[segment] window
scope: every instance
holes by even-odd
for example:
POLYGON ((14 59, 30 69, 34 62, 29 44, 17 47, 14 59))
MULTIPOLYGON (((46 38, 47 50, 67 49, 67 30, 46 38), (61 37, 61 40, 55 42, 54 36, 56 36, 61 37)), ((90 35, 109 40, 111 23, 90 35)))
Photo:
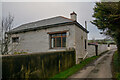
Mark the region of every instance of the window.
POLYGON ((50 48, 60 48, 58 47, 63 48, 61 47, 66 47, 66 32, 62 32, 64 33, 58 33, 50 34, 50 48))
POLYGON ((12 37, 12 41, 13 43, 18 42, 19 42, 19 37, 12 37))

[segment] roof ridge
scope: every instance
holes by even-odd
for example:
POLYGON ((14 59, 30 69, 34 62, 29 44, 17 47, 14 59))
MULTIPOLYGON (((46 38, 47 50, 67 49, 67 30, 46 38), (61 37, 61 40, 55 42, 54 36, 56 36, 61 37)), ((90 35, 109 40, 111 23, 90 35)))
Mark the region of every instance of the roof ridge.
POLYGON ((71 19, 63 16, 59 16, 65 19, 67 19, 73 21, 75 21, 71 19))

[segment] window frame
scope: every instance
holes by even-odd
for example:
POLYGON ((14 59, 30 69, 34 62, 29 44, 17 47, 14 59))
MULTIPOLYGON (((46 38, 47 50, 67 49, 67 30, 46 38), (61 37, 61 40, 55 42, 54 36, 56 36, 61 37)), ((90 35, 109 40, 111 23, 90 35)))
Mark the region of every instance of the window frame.
POLYGON ((19 43, 19 37, 12 37, 12 42, 13 43, 19 43), (13 40, 14 39, 16 38, 18 40, 13 40))
MULTIPOLYGON (((63 46, 63 42, 62 42, 64 37, 67 38, 67 33, 67 31, 61 31, 57 32, 48 32, 50 39, 49 37, 50 41, 49 39, 50 45, 50 49, 63 48, 66 48, 66 44, 65 43, 65 47, 63 46), (60 47, 57 47, 57 39, 56 41, 57 38, 61 38, 61 40, 60 47), (52 47, 52 44, 54 45, 54 43, 52 43, 52 39, 53 38, 55 38, 55 42, 55 46, 52 47), (55 34, 60 34, 60 36, 51 36, 55 34), (61 35, 65 33, 66 35, 62 36, 64 35, 61 35)), ((64 42, 66 43, 66 41, 64 42)))

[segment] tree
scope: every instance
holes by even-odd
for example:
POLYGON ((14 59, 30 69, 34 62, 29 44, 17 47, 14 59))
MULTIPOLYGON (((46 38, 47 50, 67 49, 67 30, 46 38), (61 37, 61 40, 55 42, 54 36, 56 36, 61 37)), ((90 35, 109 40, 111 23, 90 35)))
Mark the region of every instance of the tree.
POLYGON ((12 29, 12 25, 13 23, 14 17, 9 14, 7 17, 3 18, 2 19, 2 39, 1 43, 2 41, 1 46, 1 51, 2 55, 7 54, 8 54, 9 51, 8 48, 10 41, 11 35, 8 35, 7 32, 8 32, 12 29))
POLYGON ((101 30, 103 34, 108 35, 114 39, 117 45, 117 49, 120 57, 120 2, 106 2, 108 3, 104 2, 98 2, 100 3, 96 3, 96 5, 94 9, 94 12, 93 17, 96 19, 92 21, 92 24, 96 25, 98 28, 99 29, 101 30))

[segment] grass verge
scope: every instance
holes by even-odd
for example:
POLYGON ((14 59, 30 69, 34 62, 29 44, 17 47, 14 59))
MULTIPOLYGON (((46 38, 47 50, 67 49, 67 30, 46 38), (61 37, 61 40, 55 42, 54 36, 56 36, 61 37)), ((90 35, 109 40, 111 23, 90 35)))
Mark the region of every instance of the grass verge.
POLYGON ((82 60, 80 64, 76 64, 76 65, 64 71, 59 73, 59 74, 56 75, 49 79, 52 80, 56 79, 60 78, 58 79, 62 78, 60 79, 66 79, 67 78, 81 69, 89 63, 93 61, 94 60, 100 56, 95 56, 88 58, 83 61, 82 60))
POLYGON ((103 52, 98 56, 101 56, 108 52, 110 50, 107 50, 103 52))
POLYGON ((113 66, 113 77, 117 79, 118 80, 120 80, 120 59, 118 59, 118 55, 117 51, 116 51, 113 56, 113 64, 112 62, 113 66))

